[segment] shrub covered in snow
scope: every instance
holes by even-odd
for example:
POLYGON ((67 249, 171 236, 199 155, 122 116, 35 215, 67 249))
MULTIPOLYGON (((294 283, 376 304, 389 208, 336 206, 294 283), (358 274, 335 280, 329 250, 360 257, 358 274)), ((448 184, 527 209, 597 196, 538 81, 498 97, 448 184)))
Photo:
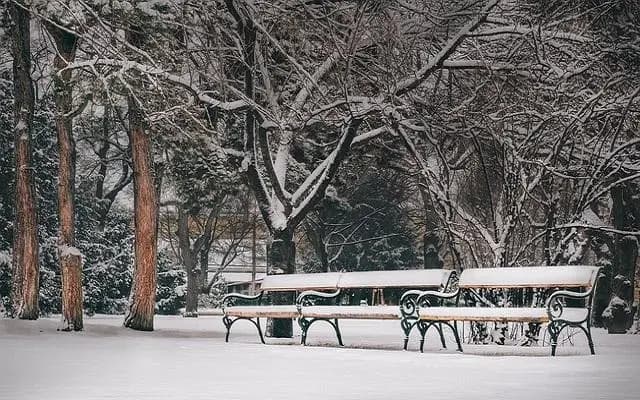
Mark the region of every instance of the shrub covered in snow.
POLYGON ((161 251, 158 255, 158 273, 156 307, 156 312, 160 314, 178 314, 179 309, 184 307, 186 295, 186 274, 183 268, 172 263, 170 259, 166 253, 161 251))

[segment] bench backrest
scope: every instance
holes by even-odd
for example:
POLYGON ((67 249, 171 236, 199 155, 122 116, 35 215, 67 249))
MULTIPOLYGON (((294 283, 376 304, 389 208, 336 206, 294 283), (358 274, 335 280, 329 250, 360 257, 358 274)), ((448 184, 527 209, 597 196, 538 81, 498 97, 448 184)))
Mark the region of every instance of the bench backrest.
POLYGON ((594 286, 598 276, 599 267, 589 266, 544 266, 540 267, 485 268, 469 269, 464 270, 460 276, 458 287, 463 288, 522 288, 581 287, 590 288, 594 286))
POLYGON ((263 291, 275 291, 318 290, 336 290, 341 273, 337 272, 329 272, 327 273, 286 274, 267 275, 263 280, 260 289, 263 291))
POLYGON ((343 273, 338 282, 338 288, 344 289, 353 288, 440 288, 446 286, 452 271, 440 269, 423 269, 421 270, 409 270, 375 271, 349 272, 343 273))
POLYGON ((260 289, 265 292, 284 291, 325 290, 368 288, 435 288, 446 287, 453 271, 437 269, 429 270, 405 270, 383 271, 339 272, 296 274, 285 274, 267 275, 263 280, 260 289))

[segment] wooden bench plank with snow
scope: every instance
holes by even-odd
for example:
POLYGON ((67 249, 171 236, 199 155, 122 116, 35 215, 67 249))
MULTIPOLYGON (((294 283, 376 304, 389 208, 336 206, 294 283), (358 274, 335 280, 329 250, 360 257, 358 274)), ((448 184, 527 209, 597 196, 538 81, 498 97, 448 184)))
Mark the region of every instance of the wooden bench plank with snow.
POLYGON ((449 285, 454 272, 449 270, 398 270, 390 271, 341 272, 269 275, 263 280, 259 293, 253 296, 231 293, 223 299, 223 322, 227 330, 225 340, 228 341, 231 327, 237 320, 248 320, 256 326, 260 339, 264 344, 264 339, 260 325, 260 318, 278 318, 297 319, 302 332, 301 344, 305 344, 309 328, 317 321, 325 321, 334 328, 339 344, 343 345, 341 333, 338 323, 338 319, 369 319, 384 320, 393 319, 402 321, 402 327, 406 337, 418 321, 415 303, 418 293, 423 293, 424 289, 443 290, 449 285), (419 291, 413 290, 416 294, 413 298, 412 306, 406 307, 380 305, 376 306, 362 305, 342 305, 343 294, 352 289, 366 289, 383 290, 389 288, 423 289, 419 291), (265 301, 269 293, 294 292, 299 293, 294 305, 272 305, 265 301))
POLYGON ((459 351, 462 351, 457 323, 466 321, 485 322, 517 322, 537 324, 546 324, 551 340, 551 354, 555 355, 559 334, 567 327, 577 328, 586 334, 591 354, 595 354, 591 331, 591 312, 594 294, 600 267, 588 266, 549 266, 545 267, 490 268, 468 269, 460 274, 457 290, 445 294, 441 291, 424 291, 417 297, 418 321, 417 325, 421 335, 420 349, 423 349, 425 334, 432 325, 441 330, 442 323, 452 329, 459 351), (512 304, 508 302, 502 306, 489 302, 481 291, 501 290, 530 290, 531 296, 530 304, 512 304), (473 299, 472 303, 484 306, 459 306, 462 298, 473 299), (456 306, 444 306, 443 301, 452 300, 456 306), (546 299, 542 306, 535 306, 540 298, 546 299))

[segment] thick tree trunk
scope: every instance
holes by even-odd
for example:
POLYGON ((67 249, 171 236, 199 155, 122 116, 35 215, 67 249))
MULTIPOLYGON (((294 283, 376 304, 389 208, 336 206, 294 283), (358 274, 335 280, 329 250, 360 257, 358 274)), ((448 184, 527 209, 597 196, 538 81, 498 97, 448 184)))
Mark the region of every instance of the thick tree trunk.
MULTIPOLYGON (((137 330, 151 331, 153 328, 157 279, 157 241, 158 219, 158 193, 154 175, 152 146, 151 137, 144 131, 144 117, 136 98, 131 93, 128 97, 129 131, 133 165, 135 243, 134 241, 134 274, 127 315, 124 322, 124 326, 137 330)), ((142 33, 130 29, 127 35, 128 41, 138 47, 142 41, 142 33)))
MULTIPOLYGON (((75 174, 76 152, 72 128, 72 119, 69 115, 72 111, 73 104, 72 95, 72 89, 70 85, 71 71, 67 70, 55 78, 56 128, 57 132, 59 160, 58 185, 59 235, 58 243, 59 251, 60 268, 62 279, 62 313, 63 331, 79 331, 83 329, 82 260, 80 253, 75 248, 75 174)), ((55 41, 57 52, 54 62, 55 70, 59 71, 75 58, 77 40, 76 36, 49 23, 47 27, 55 41)))
POLYGON ((125 319, 124 325, 132 329, 149 331, 153 330, 153 320, 155 308, 156 283, 157 279, 157 252, 158 200, 153 170, 151 137, 145 133, 143 126, 143 117, 135 99, 130 96, 128 100, 129 110, 129 131, 132 148, 132 154, 134 174, 134 218, 135 232, 134 255, 134 269, 133 282, 130 296, 128 312, 125 319))
MULTIPOLYGON (((291 274, 295 273, 295 256, 296 252, 295 243, 293 240, 293 230, 286 229, 286 230, 274 232, 268 254, 270 268, 268 274, 291 274)), ((291 338, 293 335, 293 327, 291 319, 274 319, 267 322, 267 336, 281 338, 291 338)), ((294 304, 295 298, 295 293, 287 293, 273 294, 274 304, 294 304)))
POLYGON ((30 16, 27 10, 15 2, 9 4, 12 21, 12 43, 14 87, 15 140, 16 162, 16 218, 13 248, 12 315, 21 319, 37 319, 39 315, 38 297, 39 291, 39 272, 36 198, 31 163, 31 132, 34 107, 34 93, 32 80, 30 74, 31 65, 30 58, 30 16))

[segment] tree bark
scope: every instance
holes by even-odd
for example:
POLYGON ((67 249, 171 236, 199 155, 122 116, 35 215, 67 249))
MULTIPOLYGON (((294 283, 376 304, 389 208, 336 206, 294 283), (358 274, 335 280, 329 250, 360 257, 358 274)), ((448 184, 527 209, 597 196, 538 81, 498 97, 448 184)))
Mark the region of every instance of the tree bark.
POLYGON ((425 229, 423 237, 423 265, 424 269, 441 269, 444 267, 444 263, 440 255, 442 248, 442 246, 438 237, 435 232, 438 228, 437 219, 434 215, 435 211, 428 193, 422 186, 419 187, 423 205, 425 229))
POLYGON ((322 220, 317 223, 312 222, 308 220, 304 227, 310 243, 314 249, 317 256, 321 264, 323 272, 330 272, 329 258, 325 242, 326 234, 322 220))
POLYGON ((200 292, 203 294, 209 294, 208 283, 209 256, 212 243, 212 239, 208 237, 200 250, 199 254, 200 270, 200 292))
MULTIPOLYGON (((144 117, 136 98, 132 94, 128 94, 129 132, 132 153, 134 192, 134 270, 132 286, 127 314, 123 325, 136 330, 153 331, 157 279, 157 240, 158 218, 158 194, 154 175, 151 138, 144 130, 144 117)), ((138 31, 129 30, 127 34, 129 42, 135 46, 141 44, 142 34, 138 31)))
POLYGON ((182 206, 178 206, 178 238, 181 262, 187 275, 187 288, 185 310, 184 317, 198 317, 197 311, 198 297, 200 290, 199 284, 201 276, 196 267, 197 252, 192 249, 189 231, 189 220, 188 215, 182 206))
MULTIPOLYGON (((72 128, 72 119, 70 115, 73 105, 71 81, 71 71, 67 70, 55 76, 54 81, 55 86, 56 124, 59 157, 58 188, 59 231, 58 246, 58 251, 62 281, 62 315, 63 331, 79 331, 83 329, 82 257, 75 249, 75 183, 76 151, 72 128)), ((55 70, 59 71, 75 58, 77 37, 73 34, 63 30, 52 24, 47 24, 47 29, 55 41, 57 52, 54 61, 55 70)))
MULTIPOLYGON (((604 317, 609 333, 624 333, 633 325, 633 311, 636 265, 638 254, 638 240, 633 236, 615 235, 614 239, 614 253, 612 269, 609 283, 610 287, 609 293, 610 301, 604 312, 604 317)), ((633 199, 638 188, 630 183, 620 185, 611 189, 613 225, 616 229, 625 230, 638 230, 637 219, 640 215, 640 201, 633 199)))
POLYGON ((32 79, 30 75, 31 66, 30 51, 30 13, 17 2, 11 2, 9 6, 12 20, 12 42, 14 90, 15 145, 16 157, 16 221, 14 231, 13 256, 12 306, 11 315, 22 319, 37 319, 39 315, 38 297, 39 293, 39 280, 37 211, 33 173, 31 165, 31 135, 34 107, 34 91, 32 79))
MULTIPOLYGON (((295 273, 295 256, 296 252, 295 243, 293 239, 293 231, 288 229, 280 231, 275 231, 272 235, 272 240, 268 254, 270 268, 268 274, 291 274, 295 273)), ((293 321, 290 319, 273 319, 267 321, 267 336, 279 338, 289 338, 293 337, 293 321)), ((295 293, 291 292, 273 294, 273 300, 274 304, 294 304, 295 298, 295 293)))

